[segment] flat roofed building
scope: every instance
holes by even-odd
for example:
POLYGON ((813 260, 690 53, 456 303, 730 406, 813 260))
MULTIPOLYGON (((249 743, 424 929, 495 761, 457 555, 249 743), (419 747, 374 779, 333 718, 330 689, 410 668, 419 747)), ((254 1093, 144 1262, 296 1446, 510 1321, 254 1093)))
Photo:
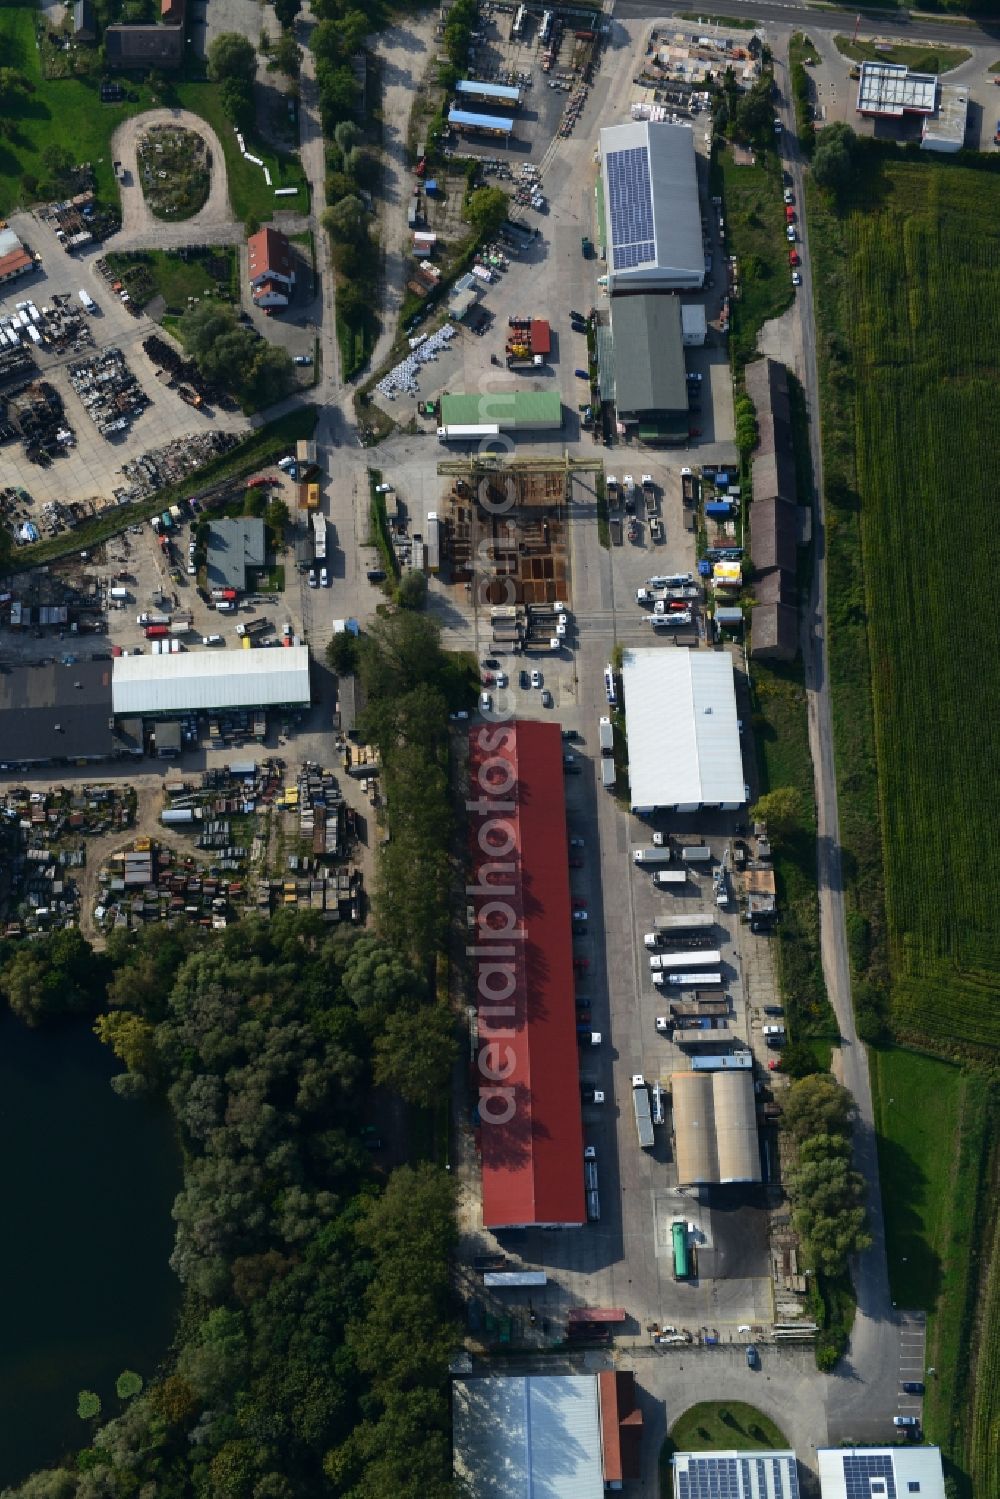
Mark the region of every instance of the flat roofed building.
POLYGON ((109 69, 122 70, 144 67, 169 68, 179 67, 183 60, 185 45, 185 30, 183 26, 147 24, 121 24, 108 26, 104 31, 105 59, 109 69))
POLYGON ((600 131, 601 167, 608 243, 606 248, 609 285, 613 292, 631 287, 671 289, 700 287, 704 284, 705 266, 693 131, 688 126, 664 122, 635 121, 600 131))
POLYGON ((937 113, 925 118, 922 126, 921 145, 923 149, 946 153, 958 152, 964 145, 968 121, 969 93, 967 89, 952 85, 941 85, 937 113))
POLYGON ((797 1463, 794 1450, 739 1451, 739 1450, 690 1453, 677 1452, 671 1459, 674 1499, 799 1499, 797 1463))
POLYGON ((601 1427, 598 1380, 592 1375, 488 1376, 455 1380, 452 1387, 454 1471, 458 1489, 470 1499, 604 1499, 605 1487, 602 1464, 601 1427))
POLYGON ((623 1483, 641 1478, 641 1447, 643 1431, 643 1415, 637 1402, 634 1373, 627 1370, 605 1370, 597 1374, 600 1402, 602 1453, 604 1482, 608 1488, 619 1489, 623 1483))
POLYGON ((110 660, 16 666, 0 670, 0 763, 7 765, 28 765, 70 761, 102 761, 130 751, 116 739, 112 718, 112 664, 110 660))
POLYGON ((615 294, 611 303, 615 380, 615 406, 620 421, 637 427, 639 440, 652 444, 687 443, 689 435, 689 411, 681 319, 681 305, 678 297, 667 292, 615 294))
POLYGON ((450 108, 448 116, 449 125, 461 131, 504 136, 511 134, 514 127, 512 119, 508 117, 482 114, 455 108, 450 108))
POLYGON ((726 652, 660 648, 625 650, 622 670, 632 810, 649 812, 661 807, 692 812, 703 807, 738 808, 746 799, 732 660, 726 652))
POLYGON ((865 115, 894 118, 900 118, 906 113, 932 114, 935 108, 938 82, 936 75, 911 72, 905 65, 867 61, 861 62, 856 111, 865 115))
POLYGON ((309 706, 311 699, 308 647, 294 646, 283 649, 262 649, 162 655, 121 656, 112 665, 112 710, 116 716, 156 717, 173 713, 205 712, 255 708, 309 706))
POLYGON ((562 405, 558 391, 520 391, 510 390, 479 394, 444 394, 440 400, 441 421, 444 426, 495 423, 503 430, 518 431, 557 431, 562 429, 562 405))
POLYGON ((265 563, 265 530, 263 521, 259 516, 215 519, 210 524, 207 547, 207 579, 211 587, 231 588, 241 592, 247 592, 247 570, 261 570, 265 563))
POLYGON ((506 107, 516 108, 520 102, 521 90, 515 86, 492 84, 478 80, 461 80, 456 85, 456 93, 464 100, 477 100, 491 103, 506 107))
POLYGON ((679 1186, 722 1185, 759 1182, 761 1175, 752 1074, 748 1069, 673 1073, 672 1080, 674 1133, 678 1182, 679 1186))
POLYGON ((822 1499, 946 1499, 940 1448, 933 1446, 887 1446, 850 1448, 820 1448, 817 1452, 819 1476, 822 1499))
POLYGON ((474 878, 467 888, 478 919, 475 944, 479 1089, 479 1136, 482 1165, 482 1214, 486 1227, 582 1226, 586 1219, 583 1167, 583 1139, 577 1047, 568 856, 561 732, 558 723, 516 722, 497 728, 479 725, 469 730, 470 774, 475 811, 469 821, 474 878), (494 930, 499 906, 506 922, 514 922, 518 940, 504 940, 502 953, 494 930))

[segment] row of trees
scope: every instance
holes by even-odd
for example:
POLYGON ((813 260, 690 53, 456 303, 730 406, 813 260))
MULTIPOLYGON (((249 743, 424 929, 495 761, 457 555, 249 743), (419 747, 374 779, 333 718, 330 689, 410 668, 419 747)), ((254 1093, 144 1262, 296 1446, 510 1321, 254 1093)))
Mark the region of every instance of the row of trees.
MULTIPOLYGON (((793 1224, 800 1238, 805 1259, 813 1270, 830 1282, 846 1277, 849 1256, 870 1247, 862 1176, 851 1167, 851 1131, 855 1108, 850 1093, 826 1073, 817 1073, 793 1083, 784 1106, 784 1123, 796 1145, 796 1162, 787 1182, 793 1208, 793 1224)), ((831 1367, 841 1351, 839 1347, 817 1350, 821 1367, 831 1367)))
POLYGON ((330 665, 340 673, 357 671, 367 700, 362 732, 380 751, 389 840, 380 855, 377 894, 378 927, 399 950, 411 955, 422 972, 429 973, 446 936, 450 847, 453 825, 448 778, 447 712, 467 705, 470 690, 462 663, 442 650, 439 625, 422 613, 404 609, 377 618, 370 632, 358 639, 342 633, 334 637, 329 654, 330 665))
MULTIPOLYGON (((454 1230, 451 1181, 437 1166, 401 1167, 383 1185, 373 1171, 361 1124, 375 1086, 421 1097, 429 1071, 440 1077, 441 1059, 421 1055, 426 1028, 414 1016, 427 995, 419 972, 383 939, 335 933, 311 913, 278 913, 270 923, 252 919, 219 934, 154 926, 135 937, 114 933, 102 958, 106 987, 90 982, 91 1003, 105 1003, 95 1027, 125 1066, 115 1083, 120 1095, 159 1094, 171 1105, 184 1158, 183 1186, 173 1210, 177 1228, 172 1264, 185 1289, 185 1302, 171 1363, 144 1391, 129 1380, 129 1404, 102 1425, 96 1392, 83 1391, 79 1414, 90 1423, 89 1445, 76 1462, 28 1479, 10 1499, 121 1499, 145 1492, 167 1499, 281 1499, 318 1494, 370 1499, 391 1491, 407 1499, 445 1494, 449 1480, 447 1362, 455 1343, 448 1305, 448 1265, 454 1230)), ((52 937, 38 944, 47 965, 78 984, 94 978, 82 947, 66 953, 52 937)), ((1 953, 0 985, 13 1001, 26 964, 19 951, 1 953)), ((395 1112, 391 1093, 383 1091, 384 1116, 395 1112)), ((50 992, 49 1013, 65 1013, 50 992)))

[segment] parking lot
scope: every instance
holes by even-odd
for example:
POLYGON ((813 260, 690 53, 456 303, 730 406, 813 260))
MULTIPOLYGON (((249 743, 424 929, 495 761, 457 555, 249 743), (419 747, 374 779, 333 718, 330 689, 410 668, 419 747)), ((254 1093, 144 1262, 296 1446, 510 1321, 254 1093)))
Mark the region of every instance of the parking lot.
POLYGON ((40 309, 51 306, 56 293, 68 297, 68 306, 82 311, 78 291, 85 289, 97 305, 97 313, 87 317, 87 329, 94 342, 94 350, 52 352, 44 347, 33 349, 38 376, 51 382, 61 397, 76 442, 47 467, 19 462, 20 480, 39 508, 48 501, 105 503, 122 483, 121 466, 128 459, 182 437, 201 433, 209 425, 222 431, 245 432, 250 425, 242 413, 213 409, 210 416, 191 410, 177 392, 156 381, 153 364, 141 349, 142 342, 156 327, 147 318, 132 316, 95 271, 100 248, 70 256, 62 249, 50 227, 29 215, 14 215, 10 225, 42 255, 42 269, 3 288, 0 314, 11 313, 16 302, 31 298, 40 309), (69 367, 111 348, 118 349, 143 398, 143 409, 125 428, 103 436, 72 383, 69 367))

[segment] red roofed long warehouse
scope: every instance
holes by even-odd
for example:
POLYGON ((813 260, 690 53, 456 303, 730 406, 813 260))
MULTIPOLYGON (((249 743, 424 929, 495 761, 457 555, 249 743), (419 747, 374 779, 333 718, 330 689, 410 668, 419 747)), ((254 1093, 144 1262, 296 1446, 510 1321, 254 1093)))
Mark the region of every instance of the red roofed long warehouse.
POLYGON ((470 950, 476 975, 478 1104, 484 1223, 489 1228, 581 1226, 586 1222, 582 1124, 577 1060, 568 858, 560 729, 556 724, 521 722, 498 727, 478 726, 470 731, 470 810, 473 882, 468 888, 475 905, 477 938, 470 950))

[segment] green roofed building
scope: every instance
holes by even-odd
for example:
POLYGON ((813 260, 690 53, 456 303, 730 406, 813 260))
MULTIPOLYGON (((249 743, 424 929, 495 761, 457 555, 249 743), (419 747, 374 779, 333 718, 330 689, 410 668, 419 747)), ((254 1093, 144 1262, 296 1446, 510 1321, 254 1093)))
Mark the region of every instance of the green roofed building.
POLYGON ((610 305, 615 377, 615 403, 619 420, 629 426, 642 442, 663 445, 687 443, 689 434, 689 411, 686 372, 682 338, 681 305, 677 295, 661 292, 615 294, 610 305))
POLYGON ((563 423, 561 398, 556 391, 519 391, 442 395, 440 403, 440 420, 443 427, 495 423, 502 431, 561 431, 563 423))

